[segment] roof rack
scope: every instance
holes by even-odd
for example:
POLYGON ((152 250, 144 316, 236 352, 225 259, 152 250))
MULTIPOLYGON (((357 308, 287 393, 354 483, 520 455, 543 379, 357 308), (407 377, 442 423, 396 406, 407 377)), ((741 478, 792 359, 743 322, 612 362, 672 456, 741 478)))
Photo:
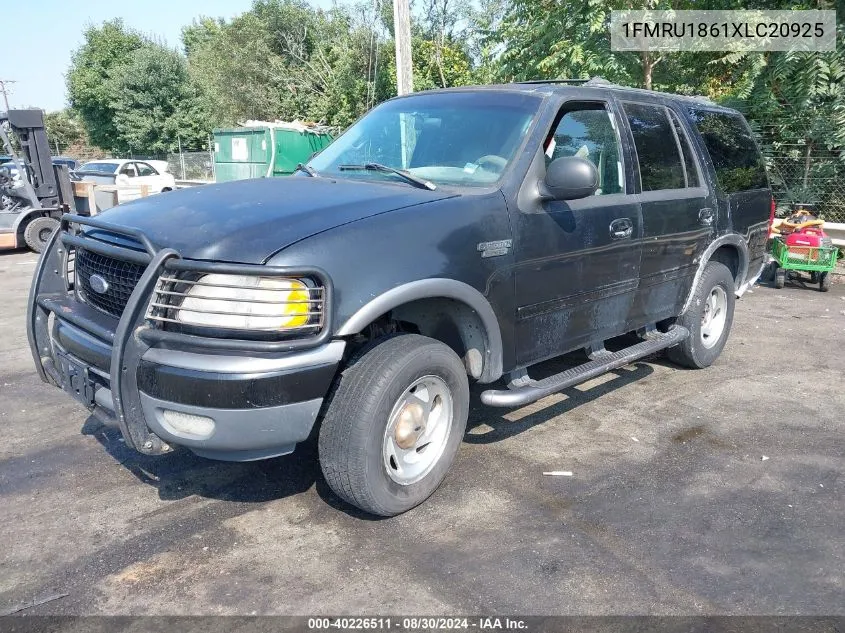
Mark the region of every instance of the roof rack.
POLYGON ((584 79, 550 79, 546 80, 540 79, 536 79, 534 80, 527 80, 514 82, 520 84, 581 84, 585 83, 590 80, 584 79))
POLYGON ((541 79, 520 81, 514 83, 523 84, 543 84, 588 85, 610 86, 615 84, 599 76, 595 76, 589 79, 577 79, 573 78, 567 79, 541 79))

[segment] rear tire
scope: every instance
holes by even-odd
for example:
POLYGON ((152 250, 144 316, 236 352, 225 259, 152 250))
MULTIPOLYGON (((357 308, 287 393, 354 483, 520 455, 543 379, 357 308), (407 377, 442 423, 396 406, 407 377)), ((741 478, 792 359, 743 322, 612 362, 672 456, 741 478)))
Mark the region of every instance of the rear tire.
POLYGON ((28 247, 36 253, 41 253, 52 235, 59 226, 59 221, 53 218, 47 217, 38 217, 29 222, 24 231, 24 239, 28 247))
POLYGON ((677 319, 676 323, 690 330, 690 335, 684 342, 667 350, 668 358, 679 365, 695 369, 708 367, 718 358, 726 343, 732 323, 735 304, 735 282, 730 270, 720 262, 712 261, 707 264, 696 288, 690 305, 686 312, 677 319))
POLYGON ((465 431, 469 405, 469 391, 466 371, 458 356, 442 342, 415 334, 404 334, 381 340, 364 349, 342 372, 321 426, 318 445, 321 469, 328 484, 340 498, 370 514, 392 517, 419 505, 433 493, 442 481, 456 454, 465 431))
POLYGON ((781 289, 784 288, 786 279, 786 269, 778 268, 775 270, 774 283, 775 288, 781 289))

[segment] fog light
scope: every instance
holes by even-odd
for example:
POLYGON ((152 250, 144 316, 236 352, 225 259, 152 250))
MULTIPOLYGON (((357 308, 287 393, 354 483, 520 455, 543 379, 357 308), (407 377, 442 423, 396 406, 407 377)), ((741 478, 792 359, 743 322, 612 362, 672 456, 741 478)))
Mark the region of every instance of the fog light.
POLYGON ((213 419, 209 417, 186 413, 168 409, 162 409, 162 413, 163 423, 168 427, 170 431, 176 434, 189 437, 193 439, 207 439, 214 433, 215 423, 213 419))

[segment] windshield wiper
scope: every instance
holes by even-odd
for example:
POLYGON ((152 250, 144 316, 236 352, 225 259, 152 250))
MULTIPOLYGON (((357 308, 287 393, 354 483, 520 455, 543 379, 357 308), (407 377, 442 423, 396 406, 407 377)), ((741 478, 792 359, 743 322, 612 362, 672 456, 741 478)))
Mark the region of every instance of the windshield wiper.
POLYGON ((420 188, 428 189, 432 191, 436 189, 436 185, 429 181, 417 177, 404 170, 393 168, 383 164, 371 162, 363 164, 343 164, 337 168, 343 171, 348 170, 356 170, 377 171, 387 173, 391 173, 399 176, 409 183, 420 188))
POLYGON ((301 171, 305 173, 311 177, 315 177, 318 175, 317 171, 313 169, 313 167, 303 163, 298 163, 294 171, 301 171))

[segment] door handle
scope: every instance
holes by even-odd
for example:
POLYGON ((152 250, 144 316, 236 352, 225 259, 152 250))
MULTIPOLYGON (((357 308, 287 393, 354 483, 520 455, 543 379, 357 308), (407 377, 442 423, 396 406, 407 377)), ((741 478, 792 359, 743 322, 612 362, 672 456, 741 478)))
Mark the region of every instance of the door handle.
POLYGON ((620 218, 613 221, 610 225, 610 237, 613 239, 625 239, 630 237, 633 232, 633 222, 628 218, 620 218))
POLYGON ((714 215, 713 208, 706 207, 699 210, 699 220, 702 225, 708 226, 713 223, 714 215))

